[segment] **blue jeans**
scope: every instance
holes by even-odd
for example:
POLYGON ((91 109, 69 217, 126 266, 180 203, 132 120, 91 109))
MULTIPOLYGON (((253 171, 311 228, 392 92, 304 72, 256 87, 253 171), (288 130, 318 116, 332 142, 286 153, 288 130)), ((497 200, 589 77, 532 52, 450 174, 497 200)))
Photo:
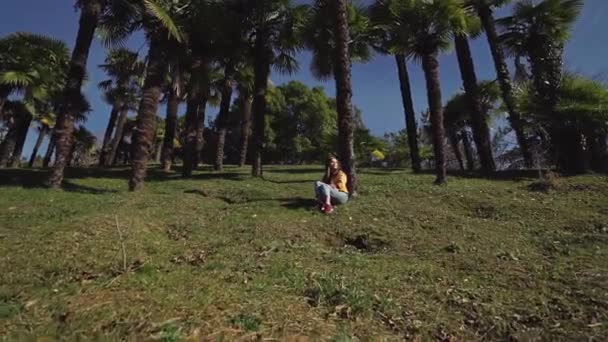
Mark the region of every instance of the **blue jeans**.
POLYGON ((349 198, 348 193, 340 191, 327 184, 320 181, 316 181, 315 188, 316 197, 320 202, 326 203, 327 198, 330 198, 331 204, 345 204, 349 198))

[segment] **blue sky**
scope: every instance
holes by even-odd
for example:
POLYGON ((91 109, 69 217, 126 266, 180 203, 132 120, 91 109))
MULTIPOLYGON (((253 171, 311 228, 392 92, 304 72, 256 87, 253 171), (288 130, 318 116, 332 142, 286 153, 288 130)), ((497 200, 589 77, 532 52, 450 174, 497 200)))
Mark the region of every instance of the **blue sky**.
MULTIPOLYGON (((377 55, 370 63, 353 65, 353 102, 362 109, 364 121, 374 134, 381 135, 385 132, 397 131, 405 127, 394 58, 377 55)), ((0 15, 0 37, 18 31, 41 33, 61 39, 72 48, 76 36, 79 14, 73 9, 73 0, 3 0, 0 15)), ((605 35, 608 30, 608 0, 586 0, 584 10, 574 30, 572 39, 565 48, 565 63, 567 68, 592 76, 601 73, 608 75, 608 40, 605 35)), ((102 136, 111 109, 102 99, 95 85, 105 77, 96 66, 103 63, 106 50, 96 41, 92 47, 88 65, 90 80, 84 89, 94 109, 85 125, 98 136, 102 136)), ((452 51, 440 57, 442 94, 445 101, 462 87, 456 57, 452 51)), ((275 84, 280 84, 293 79, 301 81, 311 86, 322 85, 331 97, 335 94, 333 82, 320 82, 314 79, 309 71, 310 53, 303 52, 297 56, 300 63, 300 71, 293 75, 272 75, 275 84)), ((479 80, 496 78, 490 53, 484 35, 472 42, 471 46, 479 80)), ((424 77, 419 65, 409 64, 415 108, 418 113, 427 107, 424 77)), ((31 129, 24 153, 29 156, 35 135, 31 129)), ((136 37, 130 41, 130 47, 137 50, 142 46, 142 39, 136 37)), ((508 7, 497 12, 497 16, 508 15, 508 7)), ((212 107, 209 114, 214 115, 218 110, 212 107)))

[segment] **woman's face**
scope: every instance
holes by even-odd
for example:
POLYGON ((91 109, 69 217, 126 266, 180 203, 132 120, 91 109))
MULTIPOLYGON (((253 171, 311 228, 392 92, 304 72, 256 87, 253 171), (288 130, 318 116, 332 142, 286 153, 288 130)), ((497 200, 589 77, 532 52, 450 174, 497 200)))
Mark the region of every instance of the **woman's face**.
POLYGON ((333 158, 330 161, 330 165, 329 163, 330 169, 331 171, 335 171, 338 170, 338 163, 337 159, 333 158))

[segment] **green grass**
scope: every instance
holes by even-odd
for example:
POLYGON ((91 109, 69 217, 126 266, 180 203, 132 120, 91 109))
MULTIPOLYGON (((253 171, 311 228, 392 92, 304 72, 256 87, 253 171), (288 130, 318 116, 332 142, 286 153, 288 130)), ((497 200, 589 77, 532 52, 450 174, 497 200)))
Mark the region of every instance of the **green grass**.
POLYGON ((361 196, 327 217, 313 209, 312 182, 321 176, 321 167, 272 167, 266 168, 266 180, 249 178, 247 169, 229 168, 223 173, 200 171, 190 181, 152 169, 144 192, 127 192, 126 171, 71 170, 65 191, 50 191, 39 186, 45 175, 40 171, 0 170, 0 335, 9 340, 47 337, 67 340, 88 339, 178 341, 188 339, 280 338, 302 336, 333 341, 422 339, 427 340, 527 340, 539 337, 545 340, 605 340, 608 336, 608 178, 594 175, 560 179, 560 186, 532 192, 534 179, 515 174, 495 180, 453 176, 447 187, 432 186, 433 175, 416 175, 400 170, 361 170, 361 196), (122 234, 126 257, 125 261, 118 232, 122 234))

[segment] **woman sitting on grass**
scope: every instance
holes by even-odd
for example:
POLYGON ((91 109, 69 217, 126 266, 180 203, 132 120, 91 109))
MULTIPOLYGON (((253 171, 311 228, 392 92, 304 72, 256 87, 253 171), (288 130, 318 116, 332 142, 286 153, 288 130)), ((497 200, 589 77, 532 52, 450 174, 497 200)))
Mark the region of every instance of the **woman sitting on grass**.
POLYGON ((347 175, 342 170, 341 165, 337 158, 331 155, 326 162, 326 172, 323 178, 323 181, 317 181, 315 187, 316 198, 319 204, 319 209, 328 214, 334 211, 333 205, 340 204, 344 204, 348 201, 349 197, 347 186, 347 175))

